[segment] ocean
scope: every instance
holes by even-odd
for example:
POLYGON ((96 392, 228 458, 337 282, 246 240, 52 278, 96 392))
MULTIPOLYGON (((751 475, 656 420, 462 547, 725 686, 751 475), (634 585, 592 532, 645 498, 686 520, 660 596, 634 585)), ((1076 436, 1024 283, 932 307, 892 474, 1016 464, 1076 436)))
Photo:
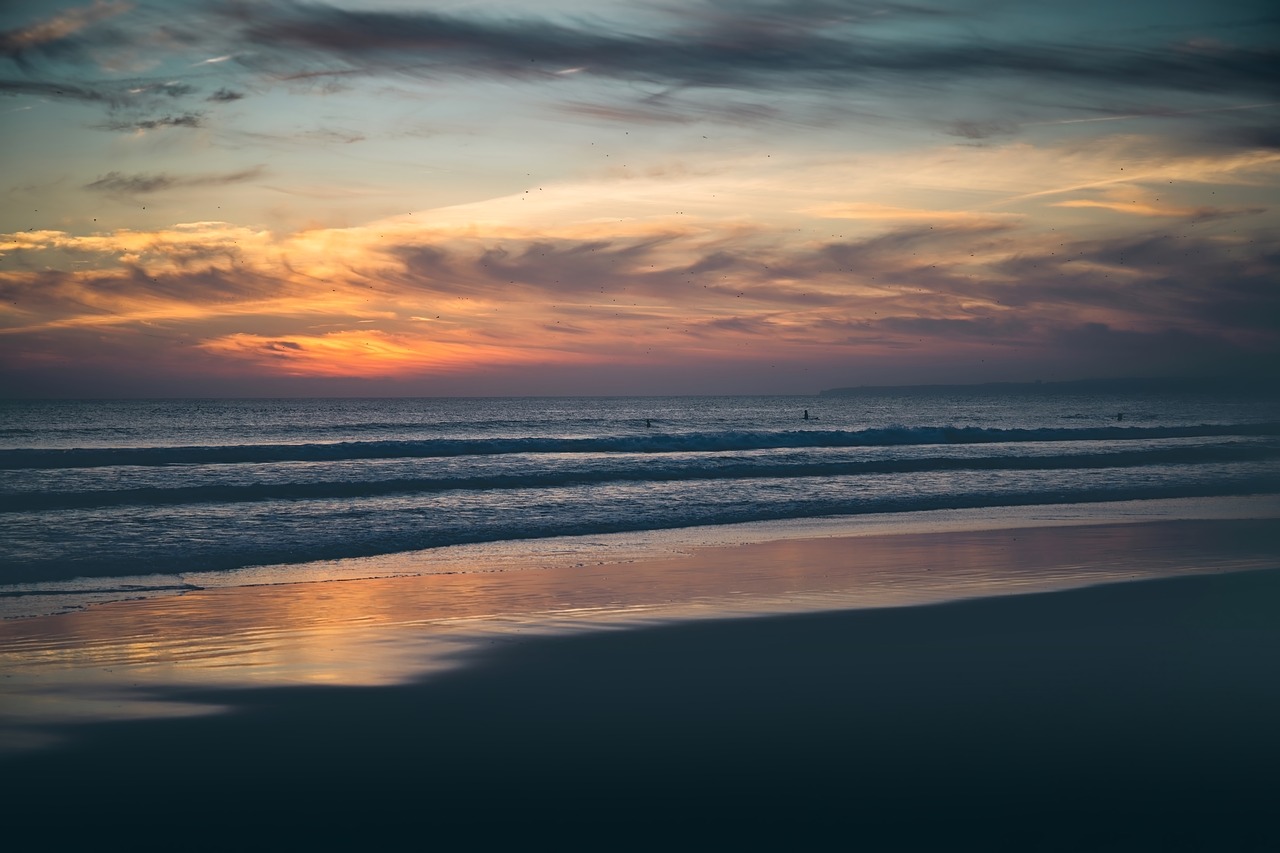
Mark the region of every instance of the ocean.
POLYGON ((870 392, 844 396, 3 401, 0 412, 0 616, 53 613, 90 603, 207 587, 378 575, 380 556, 413 554, 419 568, 464 546, 489 550, 533 548, 540 542, 588 542, 594 560, 633 541, 618 534, 695 528, 732 530, 739 525, 955 510, 998 511, 1002 508, 1280 493, 1280 400, 1207 393, 996 393, 934 388, 924 393, 870 392))

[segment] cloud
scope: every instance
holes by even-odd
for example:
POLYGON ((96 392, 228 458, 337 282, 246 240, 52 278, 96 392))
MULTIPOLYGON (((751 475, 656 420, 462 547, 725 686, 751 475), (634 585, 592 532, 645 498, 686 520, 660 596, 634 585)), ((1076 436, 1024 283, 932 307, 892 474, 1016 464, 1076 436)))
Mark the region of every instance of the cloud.
POLYGON ((191 94, 197 90, 192 86, 174 81, 158 83, 137 85, 130 89, 130 94, 154 93, 172 98, 176 98, 191 94))
MULTIPOLYGON (((199 348, 211 353, 294 376, 357 377, 379 377, 428 374, 441 371, 450 372, 476 363, 507 364, 528 361, 530 356, 517 347, 502 347, 483 344, 437 342, 421 335, 393 334, 374 329, 340 331, 319 335, 295 335, 276 337, 239 333, 205 340, 198 344, 199 348)), ((564 357, 551 358, 546 351, 538 352, 538 362, 569 360, 564 357)))
POLYGON ((148 130, 167 127, 188 128, 198 128, 202 126, 203 118, 200 113, 186 113, 177 115, 167 115, 159 118, 126 120, 117 119, 111 120, 101 125, 102 128, 112 130, 148 130))
POLYGON ((1225 142, 1239 147, 1280 150, 1280 127, 1273 123, 1262 125, 1249 125, 1229 127, 1214 126, 1210 143, 1220 143, 1225 142))
POLYGON ((950 287, 959 298, 1036 318, 1046 329, 1092 323, 1148 334, 1171 329, 1233 342, 1236 346, 1280 350, 1280 294, 1273 285, 1280 272, 1280 247, 1275 240, 1225 240, 1191 234, 1150 234, 1058 243, 1035 250, 1028 246, 990 265, 985 277, 966 280, 958 277, 950 287))
MULTIPOLYGON (((1155 222, 1166 230, 1125 236, 1063 237, 1024 217, 925 219, 926 213, 900 207, 868 233, 841 239, 796 241, 785 229, 744 228, 702 220, 694 228, 643 221, 565 224, 558 234, 496 229, 425 224, 407 216, 361 226, 276 235, 215 223, 193 223, 166 231, 77 236, 63 232, 21 232, 0 237, 0 249, 29 259, 21 272, 0 273, 6 351, 60 352, 56 341, 97 328, 116 336, 163 334, 231 373, 298 376, 433 376, 531 364, 666 365, 746 364, 752 359, 814 365, 892 354, 896 364, 957 364, 1000 358, 1007 365, 1079 364, 1104 373, 1116 364, 1188 366, 1196 352, 1218 365, 1280 355, 1280 243, 1261 231, 1237 238, 1226 228, 1167 218, 1155 222), (75 259, 62 273, 45 269, 41 251, 75 259)), ((99 177, 102 192, 160 192, 176 186, 240 179, 245 175, 116 174, 99 177)))
POLYGON ((357 131, 332 128, 319 128, 297 133, 296 138, 309 140, 322 143, 350 144, 363 141, 368 137, 357 131))
POLYGON ((1044 347, 1074 357, 1080 375, 1117 375, 1116 365, 1123 365, 1122 375, 1162 375, 1254 377, 1274 381, 1280 350, 1275 340, 1259 345, 1196 329, 1172 328, 1145 330, 1119 328, 1103 323, 1086 323, 1081 325, 1050 329, 1044 347))
POLYGON ((1036 329, 1026 318, 1000 316, 930 317, 890 316, 876 321, 874 325, 878 333, 892 332, 910 337, 918 337, 932 342, 945 341, 979 342, 985 345, 1015 345, 1024 346, 1034 341, 1036 329))
MULTIPOLYGON (((195 87, 174 81, 151 82, 134 80, 114 81, 89 81, 74 83, 46 80, 0 79, 0 94, 27 95, 60 100, 69 100, 101 105, 107 109, 108 117, 98 128, 119 131, 153 130, 163 128, 200 128, 203 124, 205 114, 195 111, 167 112, 157 116, 153 114, 198 91, 195 87)), ((216 92, 209 100, 228 100, 216 92)))
POLYGON ((153 117, 145 115, 196 93, 197 88, 181 80, 119 79, 120 71, 156 67, 167 51, 184 49, 210 36, 200 25, 192 26, 189 18, 174 14, 178 4, 159 9, 134 3, 96 0, 92 5, 71 9, 40 22, 0 33, 0 56, 25 76, 0 80, 0 93, 20 94, 101 104, 110 110, 112 117, 105 127, 112 129, 149 129, 159 127, 195 127, 200 125, 200 114, 188 111, 153 117), (91 79, 73 65, 94 67, 100 79, 91 79), (120 111, 142 118, 117 116, 120 111))
MULTIPOLYGON (((35 74, 70 62, 108 67, 142 67, 172 53, 210 57, 188 67, 229 80, 238 75, 257 75, 250 87, 290 81, 388 76, 462 80, 517 79, 545 84, 550 92, 564 93, 564 110, 597 120, 667 124, 706 120, 740 125, 787 122, 819 126, 856 119, 867 108, 857 96, 870 95, 891 111, 927 106, 934 97, 999 93, 1001 103, 1020 102, 1026 109, 1014 120, 996 115, 950 120, 931 114, 929 120, 960 139, 982 141, 1006 135, 1042 116, 1049 101, 1100 110, 1118 92, 1137 104, 1162 91, 1182 101, 1200 95, 1201 110, 1152 109, 1148 115, 1179 115, 1214 109, 1253 109, 1253 104, 1223 108, 1210 99, 1222 95, 1274 99, 1280 91, 1280 50, 1267 43, 1195 42, 1186 28, 1172 28, 1168 43, 1156 41, 1155 28, 1131 45, 1059 34, 1037 40, 994 25, 989 3, 942 4, 813 0, 797 2, 707 0, 647 7, 624 23, 588 18, 441 11, 417 6, 378 9, 281 0, 267 4, 246 3, 137 5, 105 2, 0 35, 11 60, 34 79, 0 81, 0 91, 42 93, 122 107, 138 96, 101 81, 63 85, 35 74), (791 101, 775 98, 780 91, 800 95, 791 101)), ((189 110, 181 115, 110 122, 118 130, 197 126, 200 114, 189 110)), ((244 84, 219 87, 201 100, 218 104, 244 98, 244 84)), ((151 97, 180 97, 158 84, 151 97)))
MULTIPOLYGON (((983 39, 965 31, 963 40, 897 40, 863 35, 857 25, 869 19, 870 4, 801 3, 793 11, 783 4, 751 4, 758 12, 735 25, 630 33, 597 24, 564 24, 545 19, 467 16, 428 11, 353 11, 336 7, 287 2, 249 11, 229 7, 243 40, 268 48, 283 62, 339 63, 320 70, 445 76, 493 75, 503 77, 561 79, 563 69, 577 69, 577 75, 678 86, 835 90, 892 79, 929 79, 937 82, 1011 77, 1097 87, 1144 88, 1194 92, 1250 92, 1274 95, 1280 87, 1280 49, 1224 45, 1210 49, 1174 49, 1170 46, 1123 47, 1115 44, 983 39), (834 15, 843 26, 830 26, 834 15)), ((725 9, 716 3, 671 16, 681 21, 725 9)), ((900 14, 924 14, 929 10, 890 4, 882 9, 900 14)))
POLYGON ((147 173, 129 174, 113 171, 84 186, 87 190, 109 194, 130 195, 148 194, 183 187, 220 186, 253 180, 264 173, 262 165, 251 168, 234 172, 215 174, 176 176, 165 173, 147 173))
POLYGON ((195 111, 155 113, 172 108, 174 102, 197 92, 196 87, 176 81, 155 81, 135 80, 66 82, 54 80, 12 79, 0 79, 0 94, 28 95, 57 100, 69 100, 106 107, 108 119, 98 126, 103 129, 136 131, 163 128, 197 128, 203 125, 203 114, 195 111))
POLYGON ((570 114, 612 122, 627 124, 676 125, 707 121, 731 125, 759 125, 786 121, 794 122, 795 118, 778 105, 763 103, 726 103, 721 96, 712 103, 705 103, 683 92, 684 97, 677 98, 666 92, 660 97, 647 97, 639 104, 600 103, 583 101, 572 101, 563 105, 562 109, 570 114))
POLYGON ((91 85, 40 80, 0 79, 0 93, 20 95, 25 94, 53 98, 62 98, 109 105, 119 105, 129 100, 126 87, 118 85, 91 85))
POLYGON ((170 188, 175 185, 175 179, 167 175, 148 175, 142 174, 126 175, 117 171, 113 171, 89 184, 85 185, 85 189, 99 192, 136 194, 149 193, 170 188))
POLYGON ((995 121, 959 120, 953 122, 947 127, 947 131, 950 135, 972 140, 984 140, 999 136, 1011 135, 1017 131, 1017 125, 1007 121, 995 121))
POLYGON ((1101 209, 1135 216, 1184 218, 1198 222, 1259 214, 1266 212, 1266 208, 1257 207, 1228 209, 1204 206, 1190 207, 1155 204, 1148 201, 1133 199, 1127 202, 1118 200, 1075 199, 1053 203, 1055 207, 1101 209))
POLYGON ((1012 215, 957 210, 910 208, 863 202, 835 202, 806 208, 803 212, 818 217, 860 220, 883 221, 965 222, 977 225, 989 224, 1012 215))
POLYGON ((109 2, 105 0, 97 0, 89 6, 70 9, 46 20, 23 27, 0 32, 0 56, 22 61, 33 53, 48 50, 95 23, 125 12, 132 8, 132 4, 125 2, 109 2))

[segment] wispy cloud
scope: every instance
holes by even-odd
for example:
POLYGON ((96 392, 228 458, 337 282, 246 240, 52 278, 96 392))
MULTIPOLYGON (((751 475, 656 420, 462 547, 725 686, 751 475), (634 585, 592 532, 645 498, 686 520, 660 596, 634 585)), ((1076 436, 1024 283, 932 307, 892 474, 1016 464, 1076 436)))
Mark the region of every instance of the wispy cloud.
POLYGON ((1280 107, 1280 102, 1263 102, 1258 103, 1188 109, 1165 108, 1150 108, 1139 111, 1129 111, 1122 113, 1078 118, 1060 119, 1027 122, 1028 126, 1066 125, 1121 121, 1151 118, 1179 118, 1210 113, 1252 111, 1280 107))
MULTIPOLYGON (((833 89, 893 78, 927 77, 940 81, 1014 75, 1024 78, 1080 84, 1204 92, 1235 91, 1274 94, 1279 84, 1280 50, 1226 45, 1199 50, 974 38, 971 32, 962 40, 896 40, 862 35, 858 25, 872 19, 870 4, 803 3, 794 5, 747 4, 757 12, 730 26, 675 26, 663 31, 625 32, 596 25, 569 25, 548 20, 452 15, 431 11, 359 11, 289 2, 251 11, 232 6, 229 12, 247 43, 269 46, 282 62, 342 61, 348 70, 442 76, 485 74, 521 78, 555 78, 571 67, 577 74, 679 86, 833 89), (833 18, 845 26, 833 29, 833 18)), ((674 16, 677 23, 690 22, 727 9, 713 3, 674 16)), ((879 8, 885 14, 941 14, 924 8, 890 4, 879 8)))
MULTIPOLYGON (((54 247, 88 258, 115 255, 122 265, 90 271, 0 273, 0 298, 10 307, 7 336, 36 349, 78 329, 199 325, 204 356, 288 376, 384 376, 466 371, 485 365, 662 362, 756 358, 829 360, 843 353, 897 353, 900 358, 958 358, 970 352, 1047 361, 1078 358, 1071 346, 1136 363, 1183 364, 1192 356, 1235 361, 1280 353, 1280 301, 1273 284, 1280 271, 1280 244, 1161 233, 1062 242, 1011 220, 983 224, 943 218, 930 224, 907 220, 871 237, 793 245, 763 234, 745 243, 732 230, 571 238, 487 238, 383 224, 366 229, 321 231, 283 240, 217 223, 195 223, 171 233, 124 232, 87 238, 55 232, 10 234, 2 247, 12 252, 54 247)), ((103 186, 159 191, 174 182, 157 175, 104 176, 103 186)), ((187 181, 228 180, 223 176, 188 176, 187 181)))
POLYGON ((174 115, 167 115, 156 118, 134 119, 130 120, 118 119, 113 119, 100 125, 103 129, 114 130, 149 130, 168 127, 177 128, 198 128, 202 126, 203 117, 200 113, 189 113, 174 115))
POLYGON ((0 93, 15 94, 26 94, 59 99, 63 98, 107 105, 119 105, 128 101, 127 89, 119 84, 107 85, 99 85, 41 80, 28 80, 12 79, 0 79, 0 93))
POLYGON ((651 6, 622 22, 586 18, 441 11, 426 8, 380 9, 281 0, 267 4, 140 6, 104 2, 0 35, 0 58, 7 55, 30 79, 0 80, 0 91, 40 93, 119 106, 128 98, 105 82, 61 85, 48 71, 71 64, 94 65, 105 53, 120 52, 152 61, 170 51, 206 57, 186 66, 231 82, 202 97, 208 103, 242 99, 246 86, 374 76, 459 81, 516 79, 541 84, 570 111, 602 120, 664 124, 700 120, 745 124, 787 121, 820 125, 824 119, 857 120, 849 96, 889 97, 899 109, 925 91, 954 93, 962 103, 983 89, 1000 97, 987 116, 917 115, 953 136, 978 142, 1049 124, 1234 111, 1244 122, 1249 111, 1266 108, 1280 96, 1280 51, 1268 43, 1194 41, 1174 32, 1164 44, 1153 35, 1140 42, 1028 35, 982 25, 992 10, 984 3, 946 4, 811 0, 784 2, 710 0, 651 6), (1129 109, 1116 114, 1044 119, 1046 102, 1073 102, 1074 110, 1105 111, 1118 93, 1130 93, 1129 103, 1140 103, 1153 93, 1166 93, 1176 106, 1129 109), (1240 98, 1244 104, 1184 106, 1190 96, 1240 98), (604 98, 592 83, 636 87, 604 98), (909 24, 930 23, 927 36, 910 35, 909 24), (743 97, 704 99, 707 90, 743 97), (779 91, 804 96, 779 102, 779 91), (1011 115, 1014 101, 1026 108, 1025 114, 1011 115))
POLYGON ((225 88, 221 88, 208 96, 206 100, 216 102, 232 102, 245 98, 245 93, 225 88))
POLYGON ((912 208, 864 202, 833 202, 806 208, 803 212, 816 217, 875 221, 880 222, 904 221, 989 223, 1012 214, 995 214, 971 211, 921 208, 912 208))
POLYGON ((55 98, 65 98, 100 102, 115 106, 146 103, 146 98, 159 96, 174 99, 180 98, 198 91, 192 85, 176 81, 142 81, 138 80, 84 81, 74 83, 43 79, 10 79, 0 79, 0 91, 15 94, 32 94, 55 98))
POLYGON ((219 186, 249 181, 261 176, 264 171, 262 165, 249 169, 226 173, 195 175, 172 175, 165 173, 145 173, 129 174, 113 171, 88 184, 84 188, 91 191, 111 194, 128 195, 148 194, 183 187, 219 186))
POLYGON ((125 12, 133 8, 131 3, 106 0, 96 0, 91 5, 67 10, 53 17, 18 28, 0 32, 0 55, 23 61, 32 52, 47 49, 80 32, 92 24, 125 12))
POLYGON ((1107 23, 1044 6, 969 0, 657 0, 651 3, 460 4, 321 2, 74 2, 0 32, 0 91, 20 110, 21 186, 10 186, 0 250, 0 360, 120 355, 118 365, 187 358, 228 375, 403 376, 533 365, 663 366, 673 376, 713 362, 726 372, 784 360, 823 369, 885 354, 923 369, 1003 353, 1005 370, 1107 357, 1175 366, 1192 358, 1280 357, 1279 255, 1270 201, 1280 176, 1276 19, 1256 23, 1203 3, 1154 18, 1156 6, 1119 10, 1107 23), (269 173, 245 152, 287 148, 269 173), (35 137, 59 138, 56 161, 35 137), (243 220, 174 223, 165 217, 243 220), (85 127, 131 135, 112 140, 85 127))
POLYGON ((1162 204, 1143 198, 1126 201, 1110 199, 1075 199, 1053 203, 1056 207, 1102 209, 1124 214, 1137 216, 1183 218, 1195 221, 1202 221, 1260 214, 1266 212, 1266 208, 1259 207, 1239 208, 1224 208, 1204 206, 1192 207, 1162 204))
POLYGON ((947 131, 950 135, 971 140, 984 140, 1014 134, 1018 129, 1018 125, 1008 121, 1001 121, 957 120, 947 125, 947 131))

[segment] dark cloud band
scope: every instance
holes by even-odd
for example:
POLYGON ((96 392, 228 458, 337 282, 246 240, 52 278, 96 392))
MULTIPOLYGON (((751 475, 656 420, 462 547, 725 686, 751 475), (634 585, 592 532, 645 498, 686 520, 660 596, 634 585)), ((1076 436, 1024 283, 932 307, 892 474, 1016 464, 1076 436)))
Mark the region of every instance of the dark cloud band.
POLYGON ((546 78, 570 67, 585 74, 682 86, 710 86, 835 88, 892 77, 947 79, 1010 75, 1092 85, 1168 88, 1201 92, 1248 92, 1272 94, 1280 90, 1280 49, 1225 46, 1181 50, 1171 46, 1125 48, 1101 45, 1007 42, 969 38, 962 42, 895 41, 860 36, 846 27, 831 35, 808 20, 810 26, 738 27, 710 32, 703 28, 657 34, 627 34, 585 25, 571 26, 543 20, 480 19, 426 12, 370 12, 292 3, 259 10, 238 20, 244 40, 273 50, 269 62, 340 62, 368 72, 394 72, 430 75, 491 75, 546 78))
POLYGON ((153 193, 182 187, 218 186, 249 181, 261 175, 264 169, 259 167, 229 173, 177 176, 164 173, 125 174, 114 170, 84 186, 86 190, 111 194, 135 195, 153 193))

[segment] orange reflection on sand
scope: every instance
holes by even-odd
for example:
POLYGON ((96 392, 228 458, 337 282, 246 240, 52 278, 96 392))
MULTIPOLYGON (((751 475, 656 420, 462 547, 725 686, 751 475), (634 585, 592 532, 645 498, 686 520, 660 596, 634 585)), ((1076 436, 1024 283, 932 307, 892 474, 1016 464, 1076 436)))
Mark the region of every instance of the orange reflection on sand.
MULTIPOLYGON (((60 719, 202 712, 209 708, 148 702, 149 688, 307 684, 377 685, 398 682, 459 663, 460 651, 526 634, 631 626, 659 621, 854 608, 902 606, 1189 573, 1271 567, 1274 562, 1274 532, 1258 534, 1259 521, 1104 525, 797 539, 698 549, 686 556, 609 564, 503 569, 478 564, 457 573, 205 590, 176 597, 109 604, 70 614, 0 623, 0 665, 5 673, 0 732, 60 719)), ((428 554, 399 558, 429 562, 428 554)))

